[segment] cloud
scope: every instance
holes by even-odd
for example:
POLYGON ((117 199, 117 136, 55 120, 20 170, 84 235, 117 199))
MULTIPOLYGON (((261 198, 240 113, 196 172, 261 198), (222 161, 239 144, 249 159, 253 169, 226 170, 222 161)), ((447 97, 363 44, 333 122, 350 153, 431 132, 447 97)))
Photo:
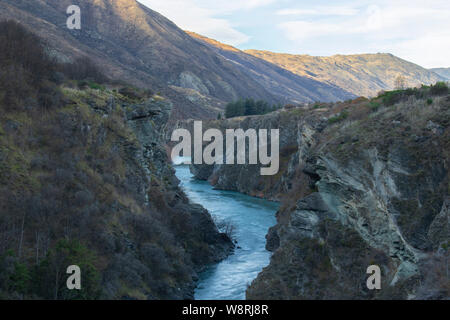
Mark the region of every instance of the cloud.
POLYGON ((343 16, 351 16, 357 14, 358 10, 354 8, 348 7, 330 7, 320 6, 322 7, 317 7, 313 9, 294 9, 296 8, 278 10, 275 14, 282 16, 322 16, 326 15, 343 16))
POLYGON ((429 68, 446 67, 450 66, 448 52, 450 52, 450 33, 448 30, 447 33, 428 34, 415 39, 406 40, 392 46, 391 51, 395 54, 407 60, 417 62, 421 65, 429 68))
POLYGON ((428 67, 449 65, 448 56, 450 40, 450 3, 446 1, 429 1, 425 4, 421 1, 401 1, 387 2, 379 1, 378 5, 359 6, 355 3, 353 7, 346 7, 342 10, 322 10, 318 7, 308 8, 298 11, 283 10, 277 13, 292 17, 286 21, 280 22, 277 26, 287 40, 291 41, 291 47, 302 48, 311 51, 305 53, 324 55, 351 51, 358 52, 364 52, 382 51, 389 52, 428 67), (321 17, 326 13, 327 17, 321 17))
POLYGON ((248 49, 252 48, 282 52, 317 55, 324 55, 372 52, 389 52, 427 67, 449 66, 448 57, 450 38, 450 2, 446 0, 373 0, 341 0, 338 5, 319 5, 323 1, 290 0, 138 0, 144 4, 167 17, 183 29, 195 32, 234 46, 248 49))
POLYGON ((236 46, 240 45, 249 41, 250 37, 237 29, 229 20, 223 17, 224 15, 231 14, 237 11, 254 9, 263 6, 267 6, 276 0, 249 0, 245 1, 239 0, 217 0, 213 1, 207 0, 138 0, 143 4, 167 17, 174 22, 181 28, 185 30, 193 31, 211 38, 218 39, 223 42, 236 46))

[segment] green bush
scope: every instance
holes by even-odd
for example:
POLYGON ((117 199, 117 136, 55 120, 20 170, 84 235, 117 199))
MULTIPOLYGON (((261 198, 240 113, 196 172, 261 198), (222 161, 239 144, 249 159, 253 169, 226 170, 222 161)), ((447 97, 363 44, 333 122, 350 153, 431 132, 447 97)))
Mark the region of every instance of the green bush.
POLYGON ((98 299, 100 295, 100 277, 98 272, 94 266, 95 257, 93 253, 84 246, 78 240, 60 240, 53 249, 49 251, 46 258, 36 267, 33 278, 34 286, 34 291, 41 297, 45 299, 66 300, 87 300, 98 299), (81 290, 68 290, 66 283, 68 275, 66 273, 67 267, 71 265, 76 265, 80 267, 81 271, 81 290))
POLYGON ((338 115, 336 116, 329 119, 328 118, 328 123, 331 124, 333 124, 341 121, 347 119, 349 115, 347 111, 343 111, 338 115))
POLYGON ((371 101, 369 104, 370 109, 375 112, 376 111, 380 108, 381 104, 380 103, 375 101, 371 101))
POLYGON ((391 106, 401 101, 403 90, 394 90, 396 91, 391 91, 385 92, 382 96, 381 95, 383 104, 387 106, 391 106))
POLYGON ((435 85, 431 86, 430 91, 431 94, 434 95, 443 95, 448 94, 449 90, 449 89, 447 85, 445 82, 437 82, 435 85))
POLYGON ((104 91, 105 89, 105 87, 104 86, 99 84, 95 82, 89 82, 88 85, 91 89, 104 91))
POLYGON ((277 105, 270 105, 266 101, 260 100, 256 101, 253 99, 250 98, 246 99, 240 99, 234 102, 229 103, 226 107, 225 113, 225 117, 228 118, 236 117, 240 116, 261 115, 269 113, 281 108, 281 106, 277 105))
POLYGON ((25 264, 20 262, 13 251, 10 250, 0 257, 0 289, 5 292, 10 294, 14 293, 19 294, 23 296, 29 292, 32 275, 31 275, 29 270, 25 264))

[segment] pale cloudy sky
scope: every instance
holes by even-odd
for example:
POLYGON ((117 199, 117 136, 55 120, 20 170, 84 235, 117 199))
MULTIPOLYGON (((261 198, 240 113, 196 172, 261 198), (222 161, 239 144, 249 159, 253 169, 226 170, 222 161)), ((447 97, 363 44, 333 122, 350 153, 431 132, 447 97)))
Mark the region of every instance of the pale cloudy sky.
POLYGON ((380 0, 376 1, 358 0, 328 1, 318 0, 137 0, 152 9, 164 15, 184 29, 196 32, 242 49, 255 49, 298 54, 322 55, 388 52, 428 68, 435 67, 450 67, 450 0, 380 0))

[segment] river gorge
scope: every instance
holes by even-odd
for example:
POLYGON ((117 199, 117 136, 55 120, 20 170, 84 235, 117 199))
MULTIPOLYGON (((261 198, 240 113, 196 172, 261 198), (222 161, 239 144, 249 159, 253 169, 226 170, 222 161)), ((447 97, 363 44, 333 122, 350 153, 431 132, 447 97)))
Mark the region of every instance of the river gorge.
POLYGON ((269 264, 270 254, 265 248, 267 230, 276 224, 275 214, 278 209, 278 203, 251 197, 235 192, 217 190, 213 189, 208 182, 196 180, 191 173, 187 165, 176 166, 176 175, 181 182, 181 186, 191 201, 205 207, 216 220, 230 222, 235 229, 233 237, 236 242, 236 248, 233 254, 220 263, 209 266, 200 274, 195 296, 195 300, 245 300, 245 292, 248 286, 257 276, 262 269, 269 264))

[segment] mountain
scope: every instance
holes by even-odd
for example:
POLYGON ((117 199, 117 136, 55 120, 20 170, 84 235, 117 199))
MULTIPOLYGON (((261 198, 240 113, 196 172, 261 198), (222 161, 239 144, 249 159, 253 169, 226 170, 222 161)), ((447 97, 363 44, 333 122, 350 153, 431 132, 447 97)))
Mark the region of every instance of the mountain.
POLYGON ((298 75, 308 77, 315 80, 335 85, 358 96, 376 96, 379 91, 384 90, 391 90, 395 88, 395 81, 398 76, 402 76, 406 82, 406 86, 410 87, 422 84, 433 84, 444 79, 432 72, 417 65, 399 58, 391 54, 382 53, 374 54, 344 55, 336 55, 328 57, 318 57, 306 55, 297 55, 277 53, 266 51, 250 50, 246 50, 247 53, 275 64, 298 75))
POLYGON ((268 91, 285 98, 287 102, 307 102, 322 101, 326 102, 351 99, 354 95, 332 84, 329 84, 312 79, 310 77, 300 76, 293 73, 274 64, 246 53, 236 48, 219 42, 192 32, 186 31, 191 36, 212 49, 220 56, 234 63, 242 70, 260 84, 268 91))
POLYGON ((46 40, 50 51, 59 61, 72 61, 79 57, 87 56, 97 64, 106 75, 113 79, 119 79, 141 87, 149 87, 156 91, 160 91, 174 102, 174 112, 180 118, 217 116, 217 112, 222 109, 225 103, 241 97, 251 97, 265 100, 272 103, 279 102, 280 98, 275 96, 233 63, 218 55, 211 49, 195 40, 166 18, 134 0, 1 0, 0 5, 0 19, 15 19, 46 40), (81 30, 69 30, 66 26, 67 15, 66 10, 71 4, 78 5, 81 9, 81 30))
POLYGON ((450 80, 450 68, 433 68, 429 70, 431 71, 446 79, 446 80, 450 80))

